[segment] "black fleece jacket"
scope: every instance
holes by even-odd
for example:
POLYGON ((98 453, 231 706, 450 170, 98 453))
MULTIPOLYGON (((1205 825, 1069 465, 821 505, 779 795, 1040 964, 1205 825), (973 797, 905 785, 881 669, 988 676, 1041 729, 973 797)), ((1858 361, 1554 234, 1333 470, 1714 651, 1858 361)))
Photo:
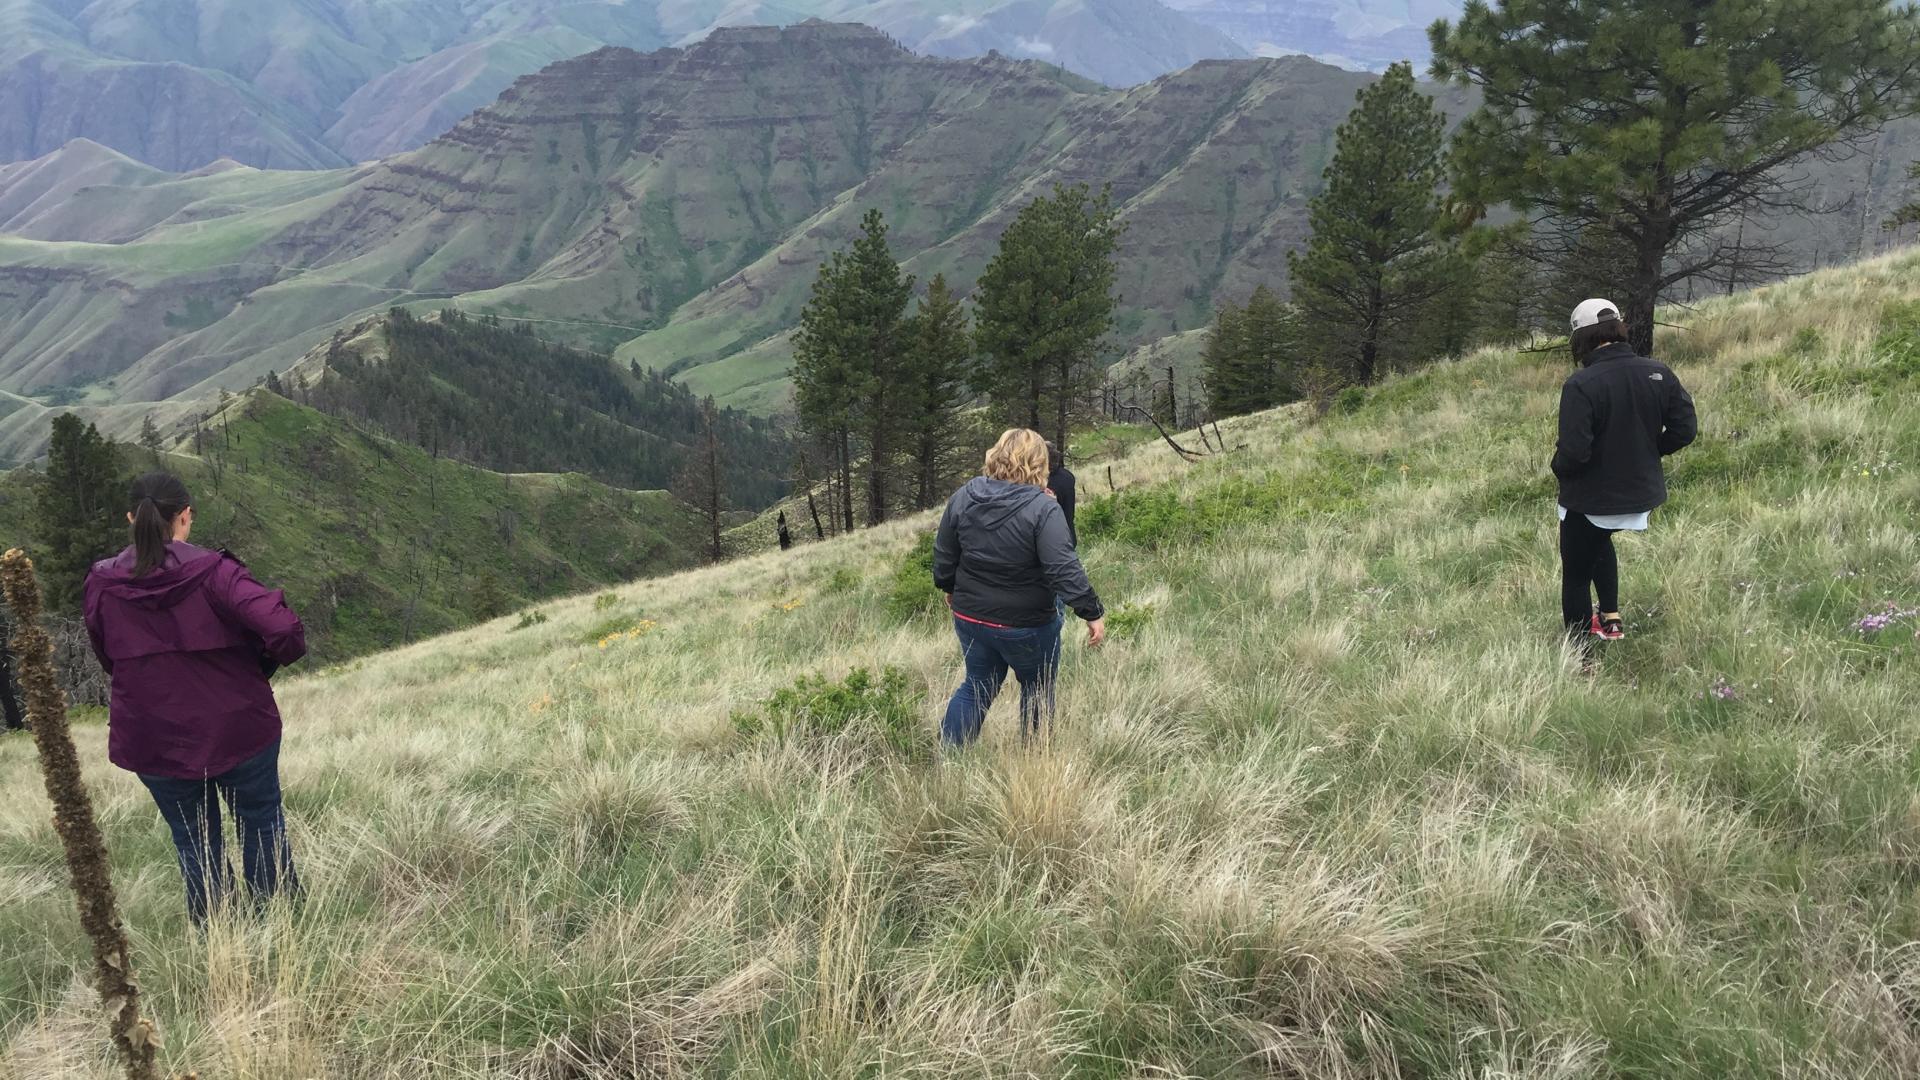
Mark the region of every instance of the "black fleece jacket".
POLYGON ((951 497, 939 525, 934 547, 933 574, 936 587, 949 594, 954 612, 985 622, 1014 627, 1041 627, 1055 619, 1054 596, 1059 595, 1081 618, 1089 621, 1103 617, 1104 609, 1089 582, 1072 543, 1061 507, 1042 488, 976 476, 951 497))
POLYGON ((1647 512, 1666 502, 1667 490, 1661 459, 1688 446, 1697 435, 1695 404, 1672 370, 1655 360, 1637 355, 1627 343, 1614 343, 1595 350, 1563 386, 1560 404, 1558 445, 1550 466, 1560 483, 1559 503, 1571 512, 1608 515, 1647 512))
POLYGON ((1070 540, 1077 549, 1077 530, 1075 522, 1076 510, 1076 478, 1074 473, 1063 466, 1050 471, 1047 487, 1053 494, 1063 513, 1067 526, 1070 540))

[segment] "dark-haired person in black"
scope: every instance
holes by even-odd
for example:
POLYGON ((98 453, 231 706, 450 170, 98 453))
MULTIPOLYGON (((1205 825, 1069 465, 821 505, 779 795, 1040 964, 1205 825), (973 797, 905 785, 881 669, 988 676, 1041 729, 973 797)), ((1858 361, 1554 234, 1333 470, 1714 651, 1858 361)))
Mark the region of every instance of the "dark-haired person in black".
POLYGON ((1562 567, 1562 614, 1567 636, 1574 641, 1623 639, 1626 627, 1619 609, 1619 571, 1612 538, 1616 532, 1648 529, 1650 512, 1667 501, 1662 459, 1690 445, 1697 433, 1694 402, 1671 368, 1633 351, 1617 306, 1602 298, 1581 302, 1571 316, 1571 347, 1578 368, 1564 383, 1559 407, 1558 444, 1550 466, 1559 482, 1559 537, 1562 567))
POLYGON ((1060 505, 1064 515, 1071 543, 1077 550, 1077 530, 1075 522, 1076 476, 1064 465, 1064 455, 1058 446, 1050 440, 1046 443, 1049 457, 1049 473, 1046 486, 1048 491, 1060 505))

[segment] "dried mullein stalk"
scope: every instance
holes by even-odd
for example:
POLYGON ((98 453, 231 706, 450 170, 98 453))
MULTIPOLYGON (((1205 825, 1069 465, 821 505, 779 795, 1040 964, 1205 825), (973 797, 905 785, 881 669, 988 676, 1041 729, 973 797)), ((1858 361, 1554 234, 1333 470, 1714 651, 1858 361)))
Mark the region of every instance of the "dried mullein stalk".
POLYGON ((54 823, 63 846, 82 925, 93 947, 96 987, 109 1017, 110 1035, 125 1064, 128 1080, 157 1080, 154 1061, 161 1037, 152 1022, 142 1017, 128 943, 118 913, 106 850, 83 780, 66 713, 66 703, 53 671, 50 639, 40 625, 41 601, 31 562, 22 550, 12 549, 0 558, 0 586, 13 613, 13 644, 31 732, 36 743, 47 793, 54 807, 54 823))

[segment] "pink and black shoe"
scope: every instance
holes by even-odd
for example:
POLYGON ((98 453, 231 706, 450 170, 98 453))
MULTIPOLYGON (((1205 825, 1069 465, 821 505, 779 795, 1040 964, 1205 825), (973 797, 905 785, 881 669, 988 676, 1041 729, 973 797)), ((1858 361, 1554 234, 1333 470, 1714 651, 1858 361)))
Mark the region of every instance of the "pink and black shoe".
POLYGON ((1624 639, 1626 635, 1623 619, 1616 614, 1604 618, 1597 612, 1591 617, 1590 632, 1592 636, 1609 641, 1616 641, 1624 639))

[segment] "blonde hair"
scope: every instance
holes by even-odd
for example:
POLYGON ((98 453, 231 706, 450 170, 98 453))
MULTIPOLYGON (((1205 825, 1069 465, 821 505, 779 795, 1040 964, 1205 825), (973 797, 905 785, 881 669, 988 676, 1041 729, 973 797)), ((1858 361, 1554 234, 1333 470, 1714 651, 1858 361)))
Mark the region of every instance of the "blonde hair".
POLYGON ((1005 481, 1044 487, 1049 473, 1049 455, 1046 440, 1037 432, 1022 427, 1006 430, 985 456, 983 475, 1005 481))

